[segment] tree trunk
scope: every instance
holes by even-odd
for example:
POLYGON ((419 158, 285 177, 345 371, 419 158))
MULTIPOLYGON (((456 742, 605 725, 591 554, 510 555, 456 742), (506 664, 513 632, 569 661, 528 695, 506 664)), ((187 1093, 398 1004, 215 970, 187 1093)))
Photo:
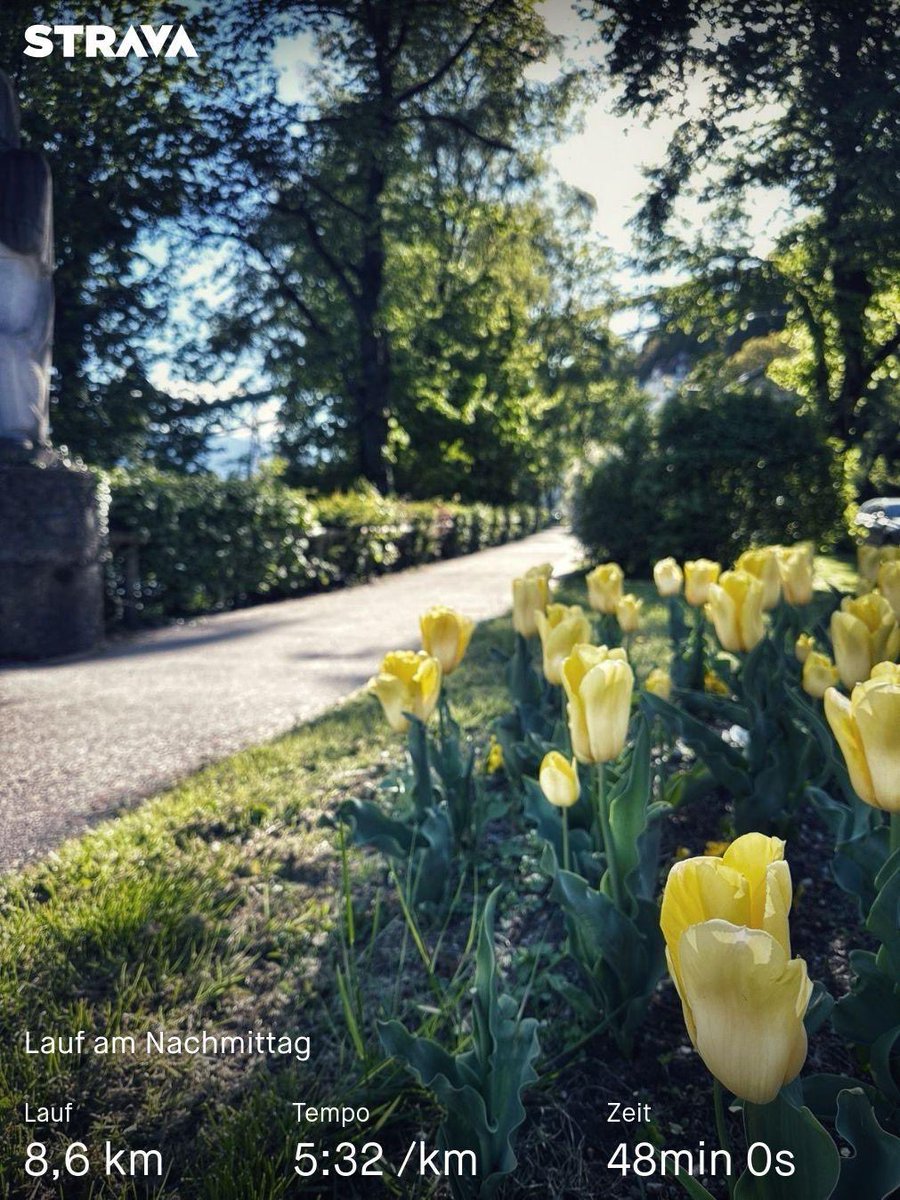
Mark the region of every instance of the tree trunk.
POLYGON ((859 265, 838 261, 833 266, 835 309, 842 360, 841 377, 834 416, 834 431, 846 445, 853 437, 858 406, 868 384, 871 373, 869 368, 866 335, 866 311, 873 294, 873 286, 865 270, 859 265))

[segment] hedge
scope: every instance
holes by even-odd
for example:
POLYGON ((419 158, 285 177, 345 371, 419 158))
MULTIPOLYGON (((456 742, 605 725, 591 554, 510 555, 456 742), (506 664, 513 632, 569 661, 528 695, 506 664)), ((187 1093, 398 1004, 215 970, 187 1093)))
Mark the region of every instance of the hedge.
POLYGON ((223 480, 210 474, 177 475, 146 468, 105 472, 101 478, 109 491, 110 554, 107 565, 107 613, 109 622, 146 621, 225 610, 365 580, 377 574, 471 552, 532 533, 547 523, 547 513, 530 505, 498 507, 482 504, 466 505, 438 500, 407 502, 364 490, 314 499, 273 479, 223 480))

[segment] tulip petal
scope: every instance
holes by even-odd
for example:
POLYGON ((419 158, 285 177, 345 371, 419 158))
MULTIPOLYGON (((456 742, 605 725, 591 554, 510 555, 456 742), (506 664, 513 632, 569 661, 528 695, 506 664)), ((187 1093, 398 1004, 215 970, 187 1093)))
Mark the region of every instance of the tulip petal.
POLYGON ((749 883, 741 874, 718 857, 703 856, 686 859, 675 864, 670 871, 665 886, 660 917, 660 924, 670 957, 670 970, 681 992, 679 969, 679 947, 683 933, 691 926, 705 922, 715 917, 724 919, 736 925, 749 924, 751 903, 749 883))
POLYGON ((843 755, 849 774, 851 783, 858 796, 867 803, 875 805, 874 788, 865 753, 852 713, 851 702, 834 688, 829 688, 824 695, 824 709, 826 717, 843 755))
POLYGON ((851 709, 858 738, 871 781, 873 798, 870 803, 887 811, 900 813, 900 668, 896 668, 896 681, 886 672, 882 672, 854 690, 851 700, 851 709))
POLYGON ((779 942, 765 931, 740 927, 718 919, 690 927, 681 937, 679 953, 685 1004, 690 1008, 696 1032, 695 1045, 710 1072, 738 1097, 760 1105, 772 1101, 783 1086, 798 1074, 806 1056, 806 1036, 803 1020, 812 989, 803 960, 790 960, 779 942))
POLYGON ((728 848, 722 858, 725 863, 736 870, 747 880, 750 894, 750 920, 746 923, 755 928, 766 930, 780 942, 786 953, 790 955, 789 913, 792 900, 792 884, 789 867, 784 861, 785 842, 777 837, 770 837, 757 833, 749 833, 735 840, 728 848))

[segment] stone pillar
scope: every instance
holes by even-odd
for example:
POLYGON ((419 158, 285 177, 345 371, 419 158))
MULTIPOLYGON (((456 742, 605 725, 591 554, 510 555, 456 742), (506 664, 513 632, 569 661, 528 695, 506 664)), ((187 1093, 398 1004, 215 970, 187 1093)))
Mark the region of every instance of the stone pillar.
POLYGON ((103 564, 105 517, 98 502, 96 481, 89 472, 55 462, 44 467, 30 463, 12 464, 0 462, 0 659, 37 659, 71 654, 90 649, 101 636, 103 625, 103 564))

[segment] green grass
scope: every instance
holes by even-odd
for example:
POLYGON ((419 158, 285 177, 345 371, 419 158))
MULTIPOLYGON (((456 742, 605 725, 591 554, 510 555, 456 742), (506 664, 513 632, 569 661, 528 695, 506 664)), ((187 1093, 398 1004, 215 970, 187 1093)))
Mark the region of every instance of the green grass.
MULTIPOLYGON (((0 889, 0 1196, 153 1197, 205 1200, 297 1194, 287 1150, 288 1135, 298 1136, 290 1105, 294 1100, 337 1102, 345 1080, 359 1073, 337 999, 335 967, 339 961, 340 860, 333 831, 319 820, 350 795, 368 795, 401 752, 401 741, 389 732, 371 699, 361 695, 273 743, 235 755, 87 835, 69 842, 43 862, 4 879, 0 889), (26 1055, 24 1029, 36 1036, 86 1030, 89 1035, 139 1035, 160 1025, 175 1031, 239 1032, 252 1027, 312 1035, 311 1063, 286 1066, 199 1057, 26 1055), (100 1144, 162 1150, 168 1174, 162 1183, 99 1178, 22 1188, 25 1147, 29 1141, 44 1140, 55 1163, 70 1140, 85 1141, 94 1157, 100 1144), (50 1131, 23 1124, 23 1105, 62 1104, 70 1098, 77 1106, 72 1124, 50 1131)), ((449 683, 459 721, 483 744, 491 721, 506 707, 505 679, 493 649, 510 650, 512 639, 507 619, 480 625, 464 664, 449 683)), ((643 627, 631 651, 639 678, 667 659, 666 612, 650 583, 628 584, 644 600, 643 627)), ((404 960, 412 973, 416 958, 395 912, 384 923, 363 909, 355 919, 396 976, 404 960)), ((353 854, 349 862, 357 883, 381 876, 377 858, 353 854)), ((583 581, 575 576, 560 587, 558 600, 584 602, 583 581)), ((845 565, 828 561, 827 578, 845 580, 845 565)), ((372 963, 372 989, 381 985, 372 963)))

